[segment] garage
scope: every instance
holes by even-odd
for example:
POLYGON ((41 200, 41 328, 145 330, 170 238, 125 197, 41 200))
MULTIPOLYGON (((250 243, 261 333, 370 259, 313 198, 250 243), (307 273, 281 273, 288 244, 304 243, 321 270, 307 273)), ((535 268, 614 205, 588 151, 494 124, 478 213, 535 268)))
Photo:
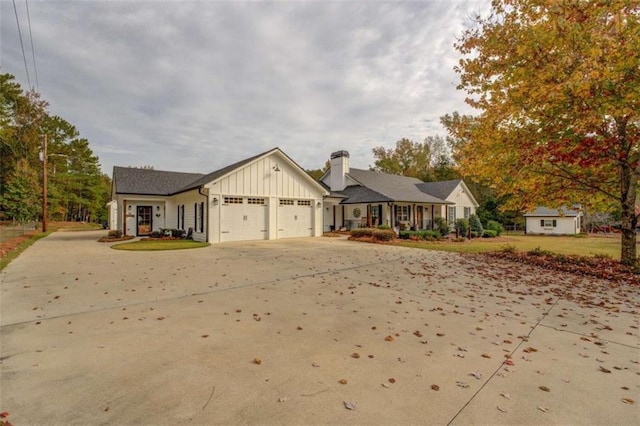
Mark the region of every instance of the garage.
POLYGON ((268 238, 268 218, 267 199, 262 197, 242 197, 224 196, 221 208, 221 241, 263 240, 268 238))
POLYGON ((278 238, 303 237, 314 235, 313 200, 280 199, 278 211, 278 238))

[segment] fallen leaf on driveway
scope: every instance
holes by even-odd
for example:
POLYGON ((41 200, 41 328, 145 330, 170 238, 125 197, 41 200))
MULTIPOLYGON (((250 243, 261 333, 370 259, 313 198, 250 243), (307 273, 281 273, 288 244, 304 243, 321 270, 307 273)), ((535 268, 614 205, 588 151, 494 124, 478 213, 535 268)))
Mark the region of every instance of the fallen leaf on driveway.
POLYGON ((635 401, 633 399, 625 397, 626 398, 622 398, 622 402, 628 404, 633 404, 635 401))
POLYGON ((457 386, 464 388, 469 388, 469 384, 465 382, 461 381, 456 381, 457 386))
POLYGON ((437 384, 433 384, 432 386, 431 384, 431 389, 435 391, 438 391, 440 389, 438 385, 437 384))
POLYGON ((386 341, 390 342, 394 340, 393 336, 389 335, 385 337, 385 341, 386 341))
POLYGON ((548 408, 540 406, 538 406, 537 409, 545 413, 548 411, 548 408))
POLYGON ((470 375, 479 380, 480 379, 482 378, 482 374, 479 372, 472 372, 474 373, 470 373, 470 375))
POLYGON ((545 392, 550 392, 550 388, 549 388, 546 386, 539 386, 539 389, 545 392))
POLYGON ((338 382, 341 384, 345 385, 346 383, 347 385, 347 380, 345 379, 340 379, 338 382))
POLYGON ((346 409, 351 410, 355 410, 356 406, 356 403, 352 402, 343 401, 343 403, 346 409))
POLYGON ((356 352, 352 353, 351 356, 352 358, 356 358, 356 359, 360 358, 360 354, 356 352))
POLYGON ((599 366, 599 371, 603 372, 604 373, 611 373, 611 370, 608 369, 602 366, 599 366))
POLYGON ((506 413, 507 411, 499 406, 495 407, 497 408, 497 410, 503 413, 506 413))
POLYGON ((263 362, 262 361, 259 357, 255 357, 253 361, 255 364, 259 365, 263 362))

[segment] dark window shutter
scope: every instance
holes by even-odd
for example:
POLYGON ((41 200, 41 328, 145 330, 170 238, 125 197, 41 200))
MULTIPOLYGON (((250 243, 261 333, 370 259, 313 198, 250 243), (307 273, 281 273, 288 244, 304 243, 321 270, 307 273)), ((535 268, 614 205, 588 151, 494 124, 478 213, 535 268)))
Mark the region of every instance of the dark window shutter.
POLYGON ((540 220, 540 226, 543 227, 544 227, 544 220, 540 220))
POLYGON ((557 226, 557 222, 554 218, 553 223, 553 227, 556 227, 557 226))

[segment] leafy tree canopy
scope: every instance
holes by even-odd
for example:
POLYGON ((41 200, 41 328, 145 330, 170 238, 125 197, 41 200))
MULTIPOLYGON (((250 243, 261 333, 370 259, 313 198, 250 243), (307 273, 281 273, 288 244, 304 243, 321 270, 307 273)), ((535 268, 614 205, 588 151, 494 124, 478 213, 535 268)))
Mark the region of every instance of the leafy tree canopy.
POLYGON ((636 262, 636 227, 638 216, 635 209, 640 171, 640 3, 626 0, 549 2, 540 0, 494 0, 489 17, 476 17, 473 25, 462 34, 455 47, 463 56, 456 69, 461 75, 460 88, 469 94, 467 102, 480 112, 477 116, 448 115, 442 119, 454 140, 454 157, 465 172, 496 189, 498 196, 509 194, 509 207, 530 208, 537 204, 553 207, 576 202, 598 206, 615 206, 620 207, 623 239, 621 260, 629 265, 636 262))

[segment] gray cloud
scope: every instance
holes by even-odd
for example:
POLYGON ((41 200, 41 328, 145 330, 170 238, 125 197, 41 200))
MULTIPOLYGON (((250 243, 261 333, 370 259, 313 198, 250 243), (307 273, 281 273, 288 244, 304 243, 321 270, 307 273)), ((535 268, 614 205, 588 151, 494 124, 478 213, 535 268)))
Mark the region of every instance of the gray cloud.
MULTIPOLYGON (((443 134, 438 117, 453 111, 468 111, 462 94, 454 90, 459 77, 451 70, 459 58, 451 45, 474 13, 488 10, 488 0, 396 2, 174 2, 62 1, 29 3, 41 92, 51 104, 51 111, 76 125, 101 160, 104 172, 110 173, 112 165, 152 165, 157 169, 207 172, 278 145, 304 168, 320 168, 333 150, 349 149, 353 167, 365 167, 373 163, 371 148, 382 145, 390 148, 402 136, 422 141, 427 135, 443 134)), ((13 73, 24 88, 28 86, 11 2, 1 2, 1 71, 13 73)), ((25 4, 17 2, 24 37, 27 41, 25 4)))

